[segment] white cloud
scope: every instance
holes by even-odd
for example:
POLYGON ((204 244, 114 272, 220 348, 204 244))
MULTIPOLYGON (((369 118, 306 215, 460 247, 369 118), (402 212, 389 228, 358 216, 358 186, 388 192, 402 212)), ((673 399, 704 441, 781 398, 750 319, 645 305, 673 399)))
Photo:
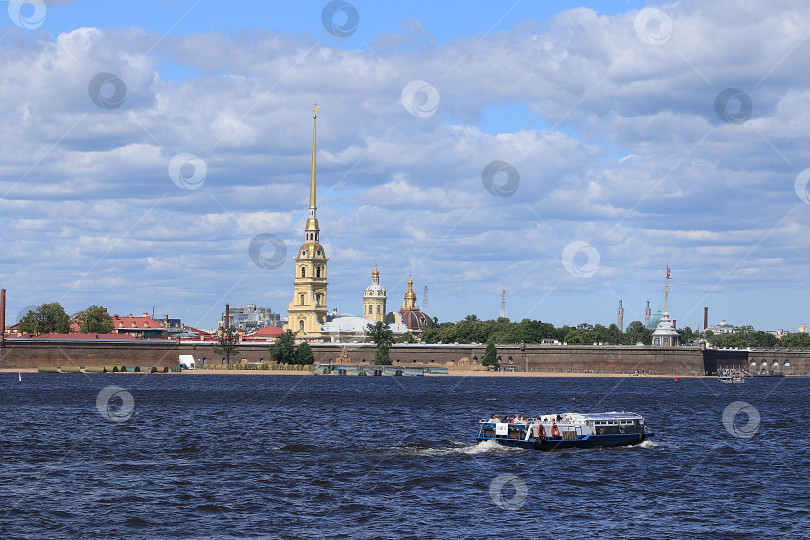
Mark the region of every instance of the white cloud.
POLYGON ((282 312, 292 288, 292 262, 270 273, 251 264, 247 246, 255 234, 272 233, 286 241, 291 254, 303 238, 312 134, 310 107, 315 98, 322 105, 318 121, 319 220, 330 255, 330 296, 342 311, 355 311, 375 257, 380 262, 391 305, 398 305, 410 265, 417 283, 430 285, 432 313, 446 321, 477 311, 481 317, 497 316, 498 290, 508 288, 512 315, 544 302, 532 315, 559 323, 570 295, 628 291, 648 297, 658 294, 660 269, 668 263, 679 268, 680 294, 751 287, 785 289, 778 301, 788 302, 786 321, 753 321, 758 324, 790 327, 804 308, 787 289, 799 287, 808 263, 806 233, 810 210, 793 192, 794 177, 805 168, 809 75, 804 68, 810 45, 803 40, 810 9, 800 2, 764 9, 733 3, 690 0, 662 7, 674 22, 671 38, 659 47, 642 42, 632 29, 636 11, 606 17, 584 8, 563 11, 540 30, 532 24, 441 44, 413 19, 400 34, 379 36, 370 49, 346 50, 271 31, 189 33, 159 37, 145 30, 80 28, 45 42, 19 32, 10 34, 0 52, 0 115, 6 127, 0 135, 0 214, 3 218, 5 266, 0 272, 14 304, 61 299, 74 311, 94 303, 115 302, 129 313, 163 301, 166 311, 188 318, 219 312, 222 295, 250 302, 270 301, 282 312), (600 268, 594 279, 572 279, 559 262, 563 248, 574 240, 588 241, 600 252, 600 268), (183 191, 168 178, 168 161, 182 151, 203 159, 209 172, 199 190, 183 191), (399 103, 402 89, 412 80, 429 81, 441 95, 436 115, 414 118, 399 103), (481 172, 493 160, 509 162, 520 174, 520 184, 512 197, 495 197, 483 188, 481 172), (740 126, 722 122, 715 112, 715 97, 732 86, 752 97, 752 117, 740 126), (104 110, 91 101, 87 84, 100 71, 118 75, 127 87, 121 107, 104 110), (537 115, 536 129, 499 117, 494 137, 479 127, 484 109, 518 102, 537 115), (198 74, 178 81, 159 75, 169 63, 198 74), (482 296, 493 295, 491 306, 480 306, 482 296))

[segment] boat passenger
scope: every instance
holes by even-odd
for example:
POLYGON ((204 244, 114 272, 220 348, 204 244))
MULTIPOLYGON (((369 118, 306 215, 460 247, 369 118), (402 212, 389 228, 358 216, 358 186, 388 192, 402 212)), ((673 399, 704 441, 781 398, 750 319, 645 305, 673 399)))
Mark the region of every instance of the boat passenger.
POLYGON ((498 414, 494 414, 490 419, 490 421, 496 423, 500 423, 500 419, 498 414))

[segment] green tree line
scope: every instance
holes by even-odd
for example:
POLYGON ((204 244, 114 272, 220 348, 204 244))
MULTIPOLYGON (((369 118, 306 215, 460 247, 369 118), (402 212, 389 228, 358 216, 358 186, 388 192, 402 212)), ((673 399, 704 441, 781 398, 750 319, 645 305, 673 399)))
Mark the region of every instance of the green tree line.
POLYGON ((70 333, 71 321, 75 321, 78 325, 81 333, 91 333, 104 334, 112 332, 114 328, 112 318, 103 307, 94 305, 77 313, 72 317, 68 316, 61 304, 56 302, 39 305, 36 309, 28 311, 19 321, 20 332, 34 334, 43 334, 52 333, 63 334, 70 333))
POLYGON ((810 334, 804 333, 793 333, 785 335, 779 338, 770 333, 756 330, 751 326, 736 327, 733 333, 723 334, 715 334, 711 331, 707 330, 706 335, 706 339, 716 346, 724 348, 810 348, 810 334))
MULTIPOLYGON (((584 323, 574 326, 555 327, 553 324, 536 320, 524 319, 519 322, 512 322, 504 317, 493 320, 480 320, 474 315, 469 315, 457 323, 450 322, 440 323, 434 321, 422 334, 422 343, 539 343, 546 339, 551 339, 572 344, 589 344, 598 343, 622 345, 634 345, 640 342, 647 345, 651 344, 651 332, 639 321, 632 321, 623 333, 615 323, 607 326, 584 323)), ((691 342, 692 332, 687 328, 682 331, 688 333, 687 337, 691 342)))

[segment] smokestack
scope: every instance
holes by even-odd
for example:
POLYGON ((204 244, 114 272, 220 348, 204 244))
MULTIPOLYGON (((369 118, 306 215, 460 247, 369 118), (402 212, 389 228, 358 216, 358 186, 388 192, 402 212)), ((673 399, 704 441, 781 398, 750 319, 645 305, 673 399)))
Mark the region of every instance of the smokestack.
POLYGON ((0 343, 4 344, 5 324, 6 297, 6 289, 0 289, 0 324, 2 324, 2 333, 0 333, 0 343))
POLYGON ((673 328, 677 328, 677 320, 673 319, 672 324, 673 322, 673 328))
POLYGON ((229 321, 230 323, 229 310, 229 305, 227 302, 225 308, 224 327, 226 329, 230 326, 229 321))
POLYGON ((708 326, 708 307, 704 307, 704 330, 706 330, 708 326))

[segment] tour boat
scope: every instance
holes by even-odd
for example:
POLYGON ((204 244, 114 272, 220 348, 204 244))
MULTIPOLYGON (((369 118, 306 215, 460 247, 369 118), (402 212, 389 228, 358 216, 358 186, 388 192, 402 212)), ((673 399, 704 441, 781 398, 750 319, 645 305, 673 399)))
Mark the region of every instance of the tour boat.
POLYGON ((639 444, 654 434, 645 425, 644 417, 634 412, 610 412, 589 414, 571 413, 544 415, 511 423, 496 421, 492 419, 480 421, 477 441, 492 440, 502 445, 540 450, 553 450, 573 448, 612 447, 639 444))
POLYGON ((735 374, 733 375, 728 374, 724 375, 720 375, 717 380, 722 383, 737 383, 741 384, 745 382, 745 377, 741 374, 735 374))

